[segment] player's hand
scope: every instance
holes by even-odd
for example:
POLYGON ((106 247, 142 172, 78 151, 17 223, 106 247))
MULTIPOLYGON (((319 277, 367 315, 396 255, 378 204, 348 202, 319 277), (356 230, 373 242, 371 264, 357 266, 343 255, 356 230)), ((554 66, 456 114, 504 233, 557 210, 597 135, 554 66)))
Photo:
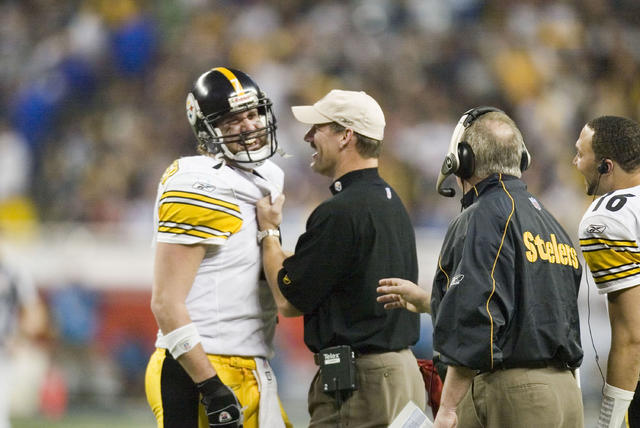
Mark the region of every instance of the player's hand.
POLYGON ((282 221, 282 213, 285 196, 281 194, 275 198, 274 203, 271 203, 271 196, 267 196, 259 200, 256 205, 257 211, 257 219, 260 230, 273 229, 277 229, 282 221))
POLYGON ((377 302, 384 303, 384 309, 390 309, 403 308, 416 313, 425 312, 430 313, 430 296, 428 292, 410 281, 397 278, 384 278, 379 281, 379 286, 376 291, 381 295, 376 298, 377 302))
POLYGON ((205 408, 208 417, 209 427, 240 428, 243 426, 243 418, 242 409, 233 391, 221 381, 217 375, 214 376, 196 385, 202 397, 201 400, 205 408))

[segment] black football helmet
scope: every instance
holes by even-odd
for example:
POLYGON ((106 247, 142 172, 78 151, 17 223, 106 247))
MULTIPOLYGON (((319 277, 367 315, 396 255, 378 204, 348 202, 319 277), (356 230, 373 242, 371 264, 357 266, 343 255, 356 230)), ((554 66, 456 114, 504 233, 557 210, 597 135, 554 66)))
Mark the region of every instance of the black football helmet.
POLYGON ((258 166, 265 160, 274 155, 278 147, 276 136, 276 119, 272 112, 272 103, 266 95, 250 77, 242 71, 223 67, 217 67, 202 74, 195 82, 193 87, 186 100, 186 111, 188 120, 199 142, 210 153, 221 153, 228 159, 252 167, 258 166), (263 127, 256 130, 223 136, 217 125, 218 121, 228 115, 243 112, 254 108, 258 110, 259 117, 263 127), (266 137, 266 144, 256 150, 248 150, 248 146, 257 138, 266 137), (238 143, 246 148, 233 154, 227 147, 228 143, 238 143))

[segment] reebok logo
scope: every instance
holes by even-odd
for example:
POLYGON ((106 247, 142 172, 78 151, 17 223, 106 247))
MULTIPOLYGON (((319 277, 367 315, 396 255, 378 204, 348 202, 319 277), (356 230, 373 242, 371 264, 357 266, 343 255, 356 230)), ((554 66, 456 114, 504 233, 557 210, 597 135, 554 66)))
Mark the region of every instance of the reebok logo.
POLYGON ((596 224, 591 224, 587 227, 586 232, 589 233, 602 233, 605 231, 606 227, 606 225, 596 224))
POLYGON ((210 184, 199 182, 197 182, 193 184, 193 188, 194 188, 198 190, 205 191, 210 193, 216 190, 215 186, 210 184))
POLYGON ((464 278, 464 275, 462 274, 458 274, 452 278, 450 285, 450 287, 452 287, 461 283, 464 278))

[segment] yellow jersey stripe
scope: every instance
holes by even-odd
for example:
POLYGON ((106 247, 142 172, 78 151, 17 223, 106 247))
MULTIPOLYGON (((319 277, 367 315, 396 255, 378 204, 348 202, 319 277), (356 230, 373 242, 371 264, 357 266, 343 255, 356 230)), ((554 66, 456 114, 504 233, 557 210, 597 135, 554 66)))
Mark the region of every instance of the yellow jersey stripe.
POLYGON ((240 213, 240 209, 238 205, 222 200, 206 196, 199 193, 182 191, 167 191, 162 194, 160 201, 161 204, 164 199, 171 197, 177 197, 191 199, 211 204, 220 206, 240 213))
POLYGON ((583 255, 589 267, 592 272, 614 268, 620 266, 631 264, 640 264, 640 254, 623 251, 615 251, 611 249, 601 249, 603 250, 584 252, 583 250, 583 255))
POLYGON ((183 203, 168 203, 162 204, 159 208, 159 222, 170 222, 190 225, 194 226, 202 226, 217 230, 224 233, 227 232, 232 234, 238 231, 243 223, 242 219, 224 211, 183 203))
POLYGON ((157 231, 163 233, 168 233, 194 236, 206 239, 211 238, 218 238, 227 239, 228 237, 224 235, 218 235, 201 231, 201 230, 192 229, 188 230, 179 228, 168 227, 160 226, 157 231))
POLYGON ((640 267, 636 268, 611 274, 598 277, 594 277, 595 284, 598 284, 611 281, 625 278, 633 276, 640 274, 640 267))
POLYGON ((232 233, 222 231, 208 227, 202 226, 203 225, 194 226, 190 224, 178 223, 168 221, 166 222, 159 222, 158 227, 171 228, 181 229, 182 230, 189 231, 193 229, 198 231, 216 236, 220 236, 223 235, 228 237, 232 233))
POLYGON ((600 238, 593 238, 589 239, 580 239, 580 246, 586 246, 598 244, 603 244, 608 246, 617 247, 636 247, 638 246, 635 241, 617 240, 611 240, 600 238))
POLYGON ((496 285, 494 273, 506 236, 510 221, 515 211, 515 203, 513 198, 508 191, 502 179, 502 174, 499 174, 499 180, 505 192, 511 201, 511 211, 506 222, 498 251, 494 260, 491 272, 492 284, 492 289, 486 303, 486 309, 490 319, 490 348, 491 368, 492 370, 494 365, 493 360, 493 319, 489 307, 490 302, 495 292, 496 285))
POLYGON ((237 95, 240 95, 244 93, 244 89, 239 81, 235 75, 229 69, 222 67, 216 67, 218 68, 214 68, 214 70, 219 72, 225 76, 229 81, 234 88, 234 91, 235 89, 237 95))

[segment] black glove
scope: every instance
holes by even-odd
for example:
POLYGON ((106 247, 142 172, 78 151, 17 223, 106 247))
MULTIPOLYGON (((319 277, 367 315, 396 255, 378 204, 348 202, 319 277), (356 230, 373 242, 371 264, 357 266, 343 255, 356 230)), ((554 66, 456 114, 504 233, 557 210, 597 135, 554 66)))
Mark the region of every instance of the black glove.
POLYGON ((202 382, 196 384, 197 387, 202 397, 201 401, 205 408, 208 417, 209 427, 242 428, 243 424, 243 418, 242 409, 235 395, 229 387, 222 383, 218 376, 214 376, 202 382))

